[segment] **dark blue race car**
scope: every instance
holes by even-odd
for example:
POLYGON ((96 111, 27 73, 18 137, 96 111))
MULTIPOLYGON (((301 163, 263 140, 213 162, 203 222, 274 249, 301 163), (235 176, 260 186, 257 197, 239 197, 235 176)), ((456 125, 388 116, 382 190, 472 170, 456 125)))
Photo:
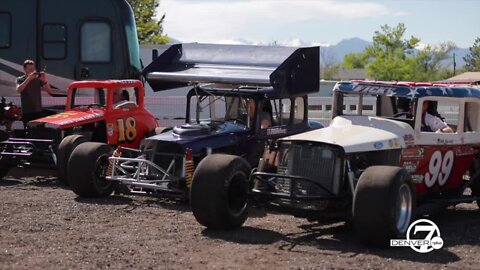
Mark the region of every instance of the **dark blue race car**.
POLYGON ((187 106, 185 118, 185 124, 171 128, 158 129, 156 133, 142 142, 140 149, 117 148, 114 152, 106 148, 102 151, 88 143, 80 145, 72 154, 69 163, 69 170, 75 171, 69 180, 73 191, 80 196, 90 197, 107 196, 115 190, 125 193, 136 193, 166 195, 187 198, 195 168, 204 157, 212 153, 227 153, 242 157, 249 162, 251 166, 255 166, 262 154, 267 141, 321 127, 320 123, 308 120, 308 94, 319 91, 319 47, 300 48, 198 44, 180 44, 171 46, 144 70, 145 77, 155 91, 159 91, 186 86, 191 87, 186 98, 187 106), (97 160, 93 173, 79 169, 89 160, 97 160))

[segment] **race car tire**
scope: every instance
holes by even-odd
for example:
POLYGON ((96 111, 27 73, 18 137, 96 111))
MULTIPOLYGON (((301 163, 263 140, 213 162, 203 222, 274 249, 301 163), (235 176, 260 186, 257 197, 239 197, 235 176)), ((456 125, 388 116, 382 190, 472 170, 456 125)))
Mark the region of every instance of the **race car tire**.
POLYGON ((108 157, 113 153, 113 148, 109 145, 102 143, 88 142, 79 145, 78 147, 74 149, 68 163, 69 181, 72 189, 79 197, 89 197, 93 198, 98 197, 104 197, 110 195, 114 189, 114 184, 105 180, 105 174, 108 167, 108 157))
POLYGON ((10 169, 10 166, 6 164, 2 164, 0 160, 0 181, 7 175, 10 169))
MULTIPOLYGON (((472 181, 470 188, 473 196, 480 196, 480 159, 476 159, 472 165, 470 169, 470 174, 471 178, 470 181, 472 181)), ((476 200, 477 205, 480 209, 480 200, 476 200)))
POLYGON ((76 147, 81 144, 87 142, 87 140, 84 136, 80 135, 69 135, 62 140, 58 147, 57 154, 57 165, 58 177, 59 181, 68 186, 69 185, 68 178, 68 172, 67 168, 69 157, 70 159, 71 154, 76 147))
POLYGON ((9 137, 7 132, 3 130, 0 130, 0 142, 8 140, 9 137))
POLYGON ((250 173, 250 166, 247 161, 240 157, 223 154, 214 154, 206 156, 199 164, 195 171, 190 192, 190 202, 192 211, 197 221, 205 227, 215 229, 232 229, 240 227, 247 220, 248 200, 248 193, 251 186, 248 181, 250 173))
POLYGON ((416 199, 415 194, 415 187, 411 177, 406 170, 400 167, 388 166, 373 166, 366 169, 361 175, 355 190, 353 200, 353 224, 356 234, 361 242, 368 244, 382 246, 388 245, 390 239, 398 239, 404 236, 413 218, 416 199))

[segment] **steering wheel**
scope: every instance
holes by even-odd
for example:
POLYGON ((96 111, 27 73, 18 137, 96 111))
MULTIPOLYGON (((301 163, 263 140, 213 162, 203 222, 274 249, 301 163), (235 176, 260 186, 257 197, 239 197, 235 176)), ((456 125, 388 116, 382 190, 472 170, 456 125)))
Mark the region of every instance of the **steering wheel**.
POLYGON ((225 119, 225 121, 232 121, 232 119, 235 123, 239 123, 244 125, 247 126, 247 124, 245 120, 238 118, 228 118, 230 119, 225 119))
POLYGON ((88 107, 89 108, 105 108, 105 106, 101 104, 97 103, 91 103, 93 104, 89 104, 88 107))
POLYGON ((392 116, 395 118, 399 118, 403 116, 408 119, 413 118, 413 114, 412 114, 408 112, 400 112, 402 113, 398 113, 392 116))

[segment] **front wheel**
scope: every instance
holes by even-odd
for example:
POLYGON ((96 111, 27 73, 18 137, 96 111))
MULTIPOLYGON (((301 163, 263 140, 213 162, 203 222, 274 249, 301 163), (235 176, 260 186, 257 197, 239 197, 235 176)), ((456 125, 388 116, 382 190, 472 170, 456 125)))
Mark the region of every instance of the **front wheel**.
POLYGON ((76 147, 81 144, 87 142, 87 140, 84 136, 80 135, 71 135, 64 138, 61 142, 58 147, 57 154, 57 164, 58 178, 64 185, 69 185, 67 172, 69 171, 67 167, 69 158, 70 158, 71 154, 76 147))
POLYGON ((113 191, 114 187, 113 183, 107 181, 105 178, 108 166, 108 158, 111 154, 113 150, 111 146, 103 143, 97 143, 92 142, 81 144, 73 151, 69 160, 68 165, 69 182, 73 191, 78 195, 82 197, 102 197, 110 195, 113 191))
POLYGON ((223 154, 214 154, 206 157, 201 161, 195 171, 190 192, 190 200, 192 211, 197 221, 204 226, 215 229, 233 229, 241 226, 247 220, 248 193, 251 186, 248 181, 250 172, 250 167, 247 161, 240 157, 223 154))
POLYGON ((373 166, 366 169, 360 177, 354 194, 353 203, 353 224, 357 235, 361 241, 368 244, 381 245, 388 245, 390 239, 397 239, 405 234, 412 220, 415 203, 415 188, 411 177, 405 169, 399 167, 387 166, 373 166))

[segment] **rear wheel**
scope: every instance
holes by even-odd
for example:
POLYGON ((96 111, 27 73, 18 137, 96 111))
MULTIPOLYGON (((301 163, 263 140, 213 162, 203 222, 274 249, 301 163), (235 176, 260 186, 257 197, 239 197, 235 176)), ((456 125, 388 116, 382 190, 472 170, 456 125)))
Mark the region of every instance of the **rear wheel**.
POLYGON ((1 180, 6 176, 10 169, 10 166, 7 164, 3 164, 0 160, 0 180, 1 180))
POLYGON ((373 166, 366 169, 360 177, 356 188, 353 200, 353 224, 357 235, 361 241, 368 244, 381 245, 388 245, 390 239, 398 238, 405 234, 412 220, 415 203, 415 188, 412 180, 407 171, 400 167, 386 166, 373 166))
POLYGON ((110 195, 113 191, 114 187, 113 183, 109 182, 105 179, 106 172, 108 168, 108 158, 111 154, 113 150, 111 146, 103 143, 96 143, 90 142, 81 144, 76 148, 73 151, 68 163, 69 181, 72 189, 76 194, 82 197, 102 197, 110 195))
POLYGON ((59 145, 57 153, 57 163, 58 179, 66 185, 69 185, 68 178, 68 172, 67 168, 69 157, 70 159, 71 154, 76 147, 82 143, 87 142, 87 140, 84 136, 80 135, 71 135, 64 138, 59 145))
POLYGON ((248 181, 250 172, 250 167, 247 161, 237 156, 222 154, 214 154, 206 157, 200 162, 194 174, 190 194, 190 200, 192 211, 197 221, 201 224, 209 228, 218 229, 230 229, 239 227, 247 220, 248 193, 250 186, 248 181))
MULTIPOLYGON (((471 185, 470 186, 472 193, 473 196, 480 196, 480 159, 476 159, 472 165, 470 169, 470 175, 471 177, 470 181, 472 181, 471 185)), ((478 207, 480 207, 480 200, 477 200, 476 202, 478 207)))

